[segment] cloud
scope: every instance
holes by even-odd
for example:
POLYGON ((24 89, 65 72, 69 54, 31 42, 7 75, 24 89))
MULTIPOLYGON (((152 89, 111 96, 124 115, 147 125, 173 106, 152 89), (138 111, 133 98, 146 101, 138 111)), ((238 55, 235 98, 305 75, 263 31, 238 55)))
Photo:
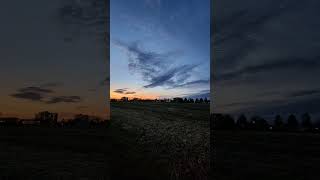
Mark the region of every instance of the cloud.
POLYGON ((42 85, 42 87, 37 86, 31 86, 23 88, 18 89, 16 93, 10 95, 10 96, 18 99, 22 99, 31 101, 35 101, 44 103, 48 104, 65 103, 77 103, 81 101, 81 97, 77 96, 53 96, 56 92, 52 89, 44 88, 43 87, 56 87, 59 85, 57 84, 51 84, 47 83, 49 84, 42 85))
POLYGON ((316 20, 320 18, 319 8, 320 2, 316 1, 280 0, 273 1, 263 0, 258 3, 248 0, 236 2, 231 0, 226 0, 215 3, 214 10, 214 27, 211 32, 214 34, 213 45, 213 50, 215 61, 215 69, 213 78, 215 81, 215 88, 218 95, 215 101, 215 108, 223 111, 233 113, 235 108, 241 109, 242 113, 246 113, 252 111, 264 114, 269 113, 276 112, 281 109, 283 112, 301 112, 308 109, 303 106, 316 110, 317 106, 310 98, 316 99, 320 88, 319 83, 320 67, 320 57, 318 51, 320 47, 320 22, 316 20), (302 90, 296 90, 302 88, 302 90))
POLYGON ((136 92, 132 91, 128 91, 127 92, 128 88, 123 88, 121 89, 117 89, 112 92, 114 92, 120 94, 136 94, 136 92))
POLYGON ((40 93, 28 92, 20 92, 22 93, 17 93, 10 95, 15 98, 28 100, 35 101, 40 101, 38 102, 43 101, 41 100, 45 97, 40 93))
POLYGON ((113 92, 117 93, 122 94, 126 91, 127 91, 127 88, 123 88, 125 89, 117 89, 113 91, 113 92))
POLYGON ((297 58, 298 59, 287 59, 281 60, 281 59, 270 61, 267 62, 263 64, 253 65, 249 65, 240 69, 233 71, 225 73, 217 74, 216 80, 218 81, 223 80, 231 80, 239 78, 244 75, 250 75, 262 72, 266 72, 283 71, 290 69, 303 70, 307 70, 320 68, 320 57, 317 56, 310 60, 297 58))
POLYGON ((29 100, 33 101, 37 101, 41 102, 48 94, 53 93, 54 93, 54 91, 50 89, 40 88, 42 87, 29 86, 31 87, 27 87, 23 88, 17 90, 17 93, 11 94, 10 96, 15 98, 29 100))
POLYGON ((315 21, 319 16, 316 7, 320 4, 316 2, 286 1, 288 0, 272 1, 262 1, 258 5, 250 1, 243 1, 236 3, 226 0, 226 1, 218 3, 215 9, 216 24, 214 30, 215 37, 214 41, 215 53, 217 61, 217 69, 218 73, 237 69, 239 66, 244 67, 253 63, 258 64, 263 64, 278 60, 294 58, 310 58, 316 56, 319 46, 319 40, 320 36, 316 33, 320 23, 315 21), (301 36, 297 36, 297 32, 302 33, 301 36), (220 8, 224 6, 229 8, 220 8))
POLYGON ((210 80, 194 80, 196 81, 191 81, 181 84, 176 85, 171 88, 182 88, 189 87, 193 87, 204 86, 202 85, 206 86, 209 86, 210 82, 210 80))
POLYGON ((80 100, 82 100, 80 96, 58 96, 56 97, 51 97, 50 100, 46 101, 47 104, 65 103, 78 103, 82 101, 80 100))
POLYGON ((313 95, 318 94, 320 93, 320 90, 318 89, 314 90, 302 90, 293 92, 288 95, 288 97, 300 97, 313 95))
POLYGON ((122 49, 127 53, 128 59, 128 67, 130 72, 140 74, 143 80, 148 84, 143 87, 145 88, 164 87, 172 87, 184 84, 191 77, 192 71, 199 65, 191 64, 187 64, 173 65, 174 59, 176 56, 180 56, 182 52, 176 52, 160 53, 149 51, 144 50, 140 47, 138 42, 127 44, 120 41, 113 41, 114 44, 122 49))
POLYGON ((196 99, 196 98, 200 99, 201 98, 205 98, 210 99, 210 90, 201 90, 201 91, 194 93, 185 95, 184 97, 187 98, 191 98, 196 99))

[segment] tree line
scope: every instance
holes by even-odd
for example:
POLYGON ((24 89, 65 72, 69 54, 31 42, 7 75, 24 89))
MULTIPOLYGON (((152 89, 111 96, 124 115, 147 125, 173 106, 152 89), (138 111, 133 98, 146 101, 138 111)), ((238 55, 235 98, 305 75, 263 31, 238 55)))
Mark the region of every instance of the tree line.
POLYGON ((174 103, 210 103, 210 100, 207 98, 184 98, 178 97, 174 98, 156 99, 148 99, 134 98, 130 99, 127 97, 123 97, 119 99, 111 99, 111 102, 157 102, 174 103))
POLYGON ((231 115, 227 114, 213 114, 212 116, 213 128, 219 130, 246 130, 269 131, 308 131, 306 132, 315 131, 319 131, 320 127, 320 122, 313 122, 310 115, 307 113, 303 113, 299 119, 294 115, 292 114, 287 117, 283 117, 280 115, 276 115, 273 120, 269 121, 259 116, 253 116, 250 118, 246 118, 245 114, 241 114, 236 120, 231 115))

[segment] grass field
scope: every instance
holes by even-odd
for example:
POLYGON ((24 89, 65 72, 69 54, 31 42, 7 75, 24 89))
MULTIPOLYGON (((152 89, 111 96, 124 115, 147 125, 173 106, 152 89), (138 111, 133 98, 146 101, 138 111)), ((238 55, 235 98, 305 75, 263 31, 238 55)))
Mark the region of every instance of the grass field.
POLYGON ((112 103, 111 107, 112 119, 110 126, 105 128, 85 129, 59 128, 21 127, 4 128, 0 126, 0 178, 7 177, 12 177, 24 179, 122 179, 162 179, 205 179, 208 172, 209 156, 209 105, 192 106, 184 104, 162 104, 136 103, 132 104, 124 103, 112 103))
POLYGON ((140 134, 138 144, 144 147, 150 153, 159 158, 156 161, 166 161, 166 165, 169 174, 172 179, 204 179, 208 178, 209 166, 209 145, 210 133, 209 118, 210 120, 209 104, 185 104, 145 102, 117 102, 111 104, 111 116, 112 120, 120 124, 122 127, 130 132, 135 132, 140 134))
POLYGON ((215 179, 220 180, 248 179, 271 180, 279 179, 300 180, 315 180, 320 179, 320 174, 319 170, 320 164, 320 134, 294 133, 260 132, 222 131, 213 132, 214 137, 213 141, 215 146, 213 166, 215 179))

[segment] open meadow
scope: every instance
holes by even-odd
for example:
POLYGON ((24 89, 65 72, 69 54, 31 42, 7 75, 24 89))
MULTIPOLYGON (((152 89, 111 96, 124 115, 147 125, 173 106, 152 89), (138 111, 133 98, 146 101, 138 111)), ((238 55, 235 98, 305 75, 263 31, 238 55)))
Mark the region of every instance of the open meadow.
POLYGON ((194 105, 183 104, 111 103, 111 121, 107 127, 93 128, 68 128, 22 127, 0 127, 0 177, 11 177, 25 179, 133 179, 183 179, 206 179, 209 171, 209 104, 203 104, 194 105))

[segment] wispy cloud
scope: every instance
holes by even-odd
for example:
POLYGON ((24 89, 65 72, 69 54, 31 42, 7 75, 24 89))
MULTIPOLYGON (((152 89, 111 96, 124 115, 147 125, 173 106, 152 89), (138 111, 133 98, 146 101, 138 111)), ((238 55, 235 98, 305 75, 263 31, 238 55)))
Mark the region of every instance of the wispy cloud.
POLYGON ((39 87, 31 86, 32 87, 27 87, 19 89, 18 89, 16 93, 9 95, 12 97, 19 99, 23 99, 28 100, 41 102, 47 95, 54 92, 53 90, 49 89, 47 89, 39 87))
POLYGON ((188 87, 192 87, 196 86, 194 87, 205 86, 209 86, 210 82, 210 80, 194 80, 196 81, 191 81, 181 84, 176 85, 171 88, 183 88, 188 87))
POLYGON ((301 97, 313 95, 318 94, 320 94, 320 90, 319 89, 315 89, 313 90, 302 90, 293 92, 288 95, 288 97, 301 97))
POLYGON ((136 94, 136 92, 132 91, 128 91, 128 88, 124 88, 120 89, 117 89, 112 92, 114 92, 120 94, 136 94))
POLYGON ((66 103, 78 103, 82 101, 80 100, 82 100, 80 96, 58 96, 56 97, 52 97, 47 101, 45 102, 48 104, 66 103))
POLYGON ((194 69, 199 66, 196 64, 188 64, 172 65, 177 55, 181 55, 181 53, 177 52, 161 53, 150 51, 145 50, 140 47, 138 42, 128 44, 120 41, 112 41, 115 45, 125 50, 128 57, 128 67, 131 72, 141 75, 143 81, 144 81, 148 84, 143 86, 144 88, 165 87, 184 87, 188 81, 192 74, 194 69))
POLYGON ((251 75, 262 72, 266 72, 283 71, 290 69, 301 70, 307 70, 320 68, 320 57, 318 56, 315 57, 311 59, 302 59, 298 58, 294 59, 283 59, 285 60, 280 59, 271 61, 269 61, 263 64, 253 65, 249 65, 239 69, 229 72, 218 74, 217 75, 216 79, 217 81, 224 80, 231 80, 235 79, 240 78, 244 75, 251 75))
POLYGON ((205 98, 210 99, 210 90, 208 89, 204 89, 206 90, 203 90, 193 93, 183 95, 184 97, 189 98, 194 98, 192 99, 201 98, 205 98))
POLYGON ((31 101, 44 103, 48 104, 67 103, 77 103, 81 101, 82 100, 80 96, 55 96, 56 91, 52 89, 42 87, 57 87, 58 84, 53 84, 49 83, 41 86, 31 86, 18 89, 17 92, 9 95, 10 96, 14 98, 19 99, 31 101))

